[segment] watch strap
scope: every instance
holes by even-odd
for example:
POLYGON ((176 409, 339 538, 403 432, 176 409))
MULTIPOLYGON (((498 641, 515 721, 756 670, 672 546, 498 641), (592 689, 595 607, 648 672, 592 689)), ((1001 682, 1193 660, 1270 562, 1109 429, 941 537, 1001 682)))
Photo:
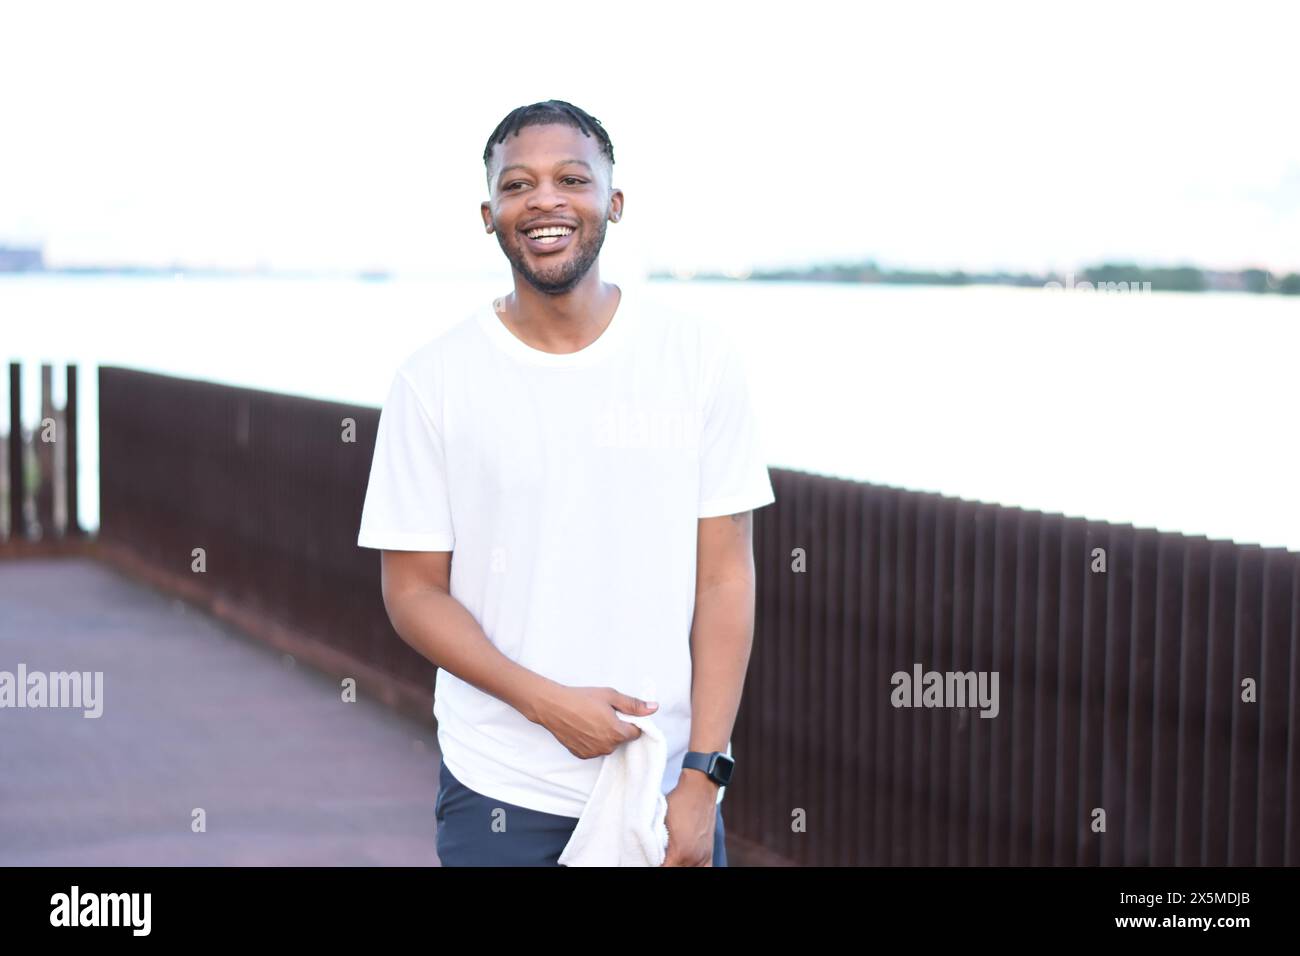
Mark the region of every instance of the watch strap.
POLYGON ((705 773, 712 780, 720 786, 728 785, 734 771, 734 759, 721 752, 705 752, 687 751, 682 762, 683 769, 695 769, 705 773))

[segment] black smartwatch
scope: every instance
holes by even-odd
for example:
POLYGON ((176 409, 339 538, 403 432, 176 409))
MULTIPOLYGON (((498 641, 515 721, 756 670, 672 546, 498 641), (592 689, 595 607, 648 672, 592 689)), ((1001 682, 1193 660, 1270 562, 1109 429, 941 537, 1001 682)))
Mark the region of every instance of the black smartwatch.
POLYGON ((682 764, 683 769, 694 769, 702 771, 713 781, 721 786, 729 786, 734 772, 735 761, 724 753, 720 752, 705 753, 701 752, 689 751, 685 754, 682 764))

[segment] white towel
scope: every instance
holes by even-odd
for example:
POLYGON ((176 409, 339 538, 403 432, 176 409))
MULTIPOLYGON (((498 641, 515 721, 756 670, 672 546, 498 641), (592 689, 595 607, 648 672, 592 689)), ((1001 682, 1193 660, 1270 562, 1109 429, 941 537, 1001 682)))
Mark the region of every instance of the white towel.
POLYGON ((594 787, 568 843, 557 861, 564 866, 661 866, 665 860, 668 841, 666 823, 667 801, 661 789, 667 761, 666 738, 649 716, 637 716, 616 712, 619 718, 640 728, 641 735, 621 744, 605 756, 594 787))

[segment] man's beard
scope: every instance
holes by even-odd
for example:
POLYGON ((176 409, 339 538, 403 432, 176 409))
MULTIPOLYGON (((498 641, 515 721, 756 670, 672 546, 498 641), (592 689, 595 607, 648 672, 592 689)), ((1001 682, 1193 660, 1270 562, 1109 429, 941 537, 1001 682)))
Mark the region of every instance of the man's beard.
POLYGON ((589 237, 585 227, 580 233, 582 240, 576 248, 555 265, 546 264, 541 271, 535 271, 528 264, 522 238, 508 242, 500 229, 495 231, 501 249, 512 266, 534 289, 545 294, 556 295, 567 293, 579 283, 597 260, 605 239, 606 221, 602 219, 595 235, 589 237))

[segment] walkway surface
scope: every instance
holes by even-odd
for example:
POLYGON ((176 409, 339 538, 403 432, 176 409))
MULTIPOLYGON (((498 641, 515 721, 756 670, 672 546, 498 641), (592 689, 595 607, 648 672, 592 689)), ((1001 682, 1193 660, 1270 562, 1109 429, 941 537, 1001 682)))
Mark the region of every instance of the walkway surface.
POLYGON ((435 732, 367 699, 347 704, 334 680, 306 668, 183 603, 149 590, 94 560, 77 558, 0 561, 0 682, 4 673, 102 672, 102 716, 85 717, 83 708, 0 708, 0 865, 437 865, 434 816, 438 763, 435 732), (193 832, 194 810, 204 811, 207 832, 193 832))

